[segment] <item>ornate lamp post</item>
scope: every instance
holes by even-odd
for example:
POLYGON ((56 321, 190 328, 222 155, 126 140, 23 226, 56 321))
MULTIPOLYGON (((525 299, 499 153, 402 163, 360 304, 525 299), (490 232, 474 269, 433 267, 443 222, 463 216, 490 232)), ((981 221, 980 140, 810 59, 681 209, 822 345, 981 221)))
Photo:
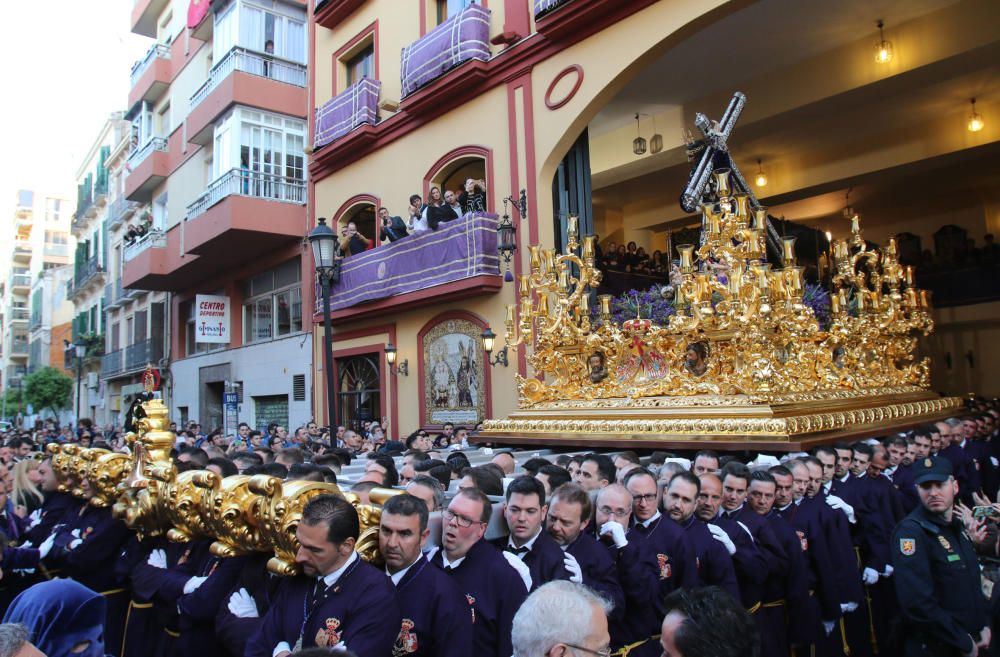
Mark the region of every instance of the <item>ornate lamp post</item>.
POLYGON ((336 421, 335 389, 333 378, 333 356, 330 308, 330 286, 340 280, 340 269, 339 246, 335 233, 326 223, 326 218, 319 218, 318 225, 308 234, 308 240, 312 249, 316 274, 321 285, 321 290, 324 324, 325 373, 329 424, 331 431, 335 431, 336 421))

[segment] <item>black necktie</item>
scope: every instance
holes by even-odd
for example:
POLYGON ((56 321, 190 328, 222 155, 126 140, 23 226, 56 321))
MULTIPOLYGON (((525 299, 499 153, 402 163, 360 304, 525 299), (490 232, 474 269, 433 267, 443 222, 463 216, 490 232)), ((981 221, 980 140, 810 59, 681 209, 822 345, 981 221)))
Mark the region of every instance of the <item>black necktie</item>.
POLYGON ((647 535, 649 532, 649 526, 639 523, 637 523, 634 527, 637 532, 643 535, 647 535))
POLYGON ((324 577, 317 578, 317 581, 314 590, 310 607, 312 610, 323 598, 328 588, 324 577))
POLYGON ((515 547, 509 544, 504 548, 506 552, 509 552, 518 555, 527 554, 531 549, 525 546, 519 547, 515 547))

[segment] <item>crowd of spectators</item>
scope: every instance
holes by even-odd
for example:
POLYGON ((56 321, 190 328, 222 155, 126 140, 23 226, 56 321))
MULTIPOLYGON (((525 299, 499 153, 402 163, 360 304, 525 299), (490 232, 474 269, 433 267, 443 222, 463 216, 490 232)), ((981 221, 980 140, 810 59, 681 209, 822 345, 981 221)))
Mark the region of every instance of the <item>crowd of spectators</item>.
POLYGON ((404 220, 401 216, 393 215, 387 206, 378 207, 377 228, 378 232, 377 241, 362 234, 355 221, 349 221, 341 231, 340 247, 344 257, 361 253, 384 242, 391 243, 409 235, 438 229, 441 224, 460 218, 471 212, 486 212, 486 185, 483 179, 466 178, 461 191, 443 190, 437 186, 430 187, 426 203, 420 194, 411 194, 407 210, 409 219, 404 220))

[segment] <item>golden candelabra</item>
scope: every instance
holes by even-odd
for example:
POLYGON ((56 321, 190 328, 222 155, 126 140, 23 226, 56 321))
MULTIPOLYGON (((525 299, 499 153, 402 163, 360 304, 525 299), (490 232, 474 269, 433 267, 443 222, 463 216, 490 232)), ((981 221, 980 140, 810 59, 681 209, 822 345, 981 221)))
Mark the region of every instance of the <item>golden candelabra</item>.
POLYGON ((783 239, 781 268, 766 261, 766 208, 754 209, 749 196, 731 191, 729 169, 714 171, 716 199, 702 205, 703 245, 679 245, 680 279, 674 289, 674 313, 664 326, 638 316, 619 325, 611 319, 611 295, 597 296, 598 310, 592 314, 591 299, 603 276, 595 264, 595 237, 587 236, 579 243, 577 218, 569 216, 565 252, 529 246, 529 273, 518 277, 518 304, 506 306, 505 341, 511 347, 525 347, 528 363, 537 376, 517 377, 520 410, 507 418, 486 421, 483 438, 514 442, 566 441, 614 444, 624 439, 660 445, 673 440, 789 441, 796 437, 860 434, 870 429, 917 423, 957 407, 958 399, 942 399, 929 392, 929 364, 916 356, 917 336, 933 331, 929 293, 914 286, 913 268, 900 266, 894 239, 880 250, 869 250, 855 216, 849 238, 835 242, 829 327, 824 331, 804 300, 804 269, 796 263, 794 236, 783 239))
POLYGON ((343 492, 334 484, 305 481, 286 481, 267 475, 221 477, 211 471, 195 470, 178 474, 169 455, 176 437, 170 430, 167 409, 159 399, 141 403, 142 417, 135 422, 136 430, 125 435, 131 454, 112 452, 102 449, 53 444, 48 447, 61 492, 70 492, 97 507, 113 506, 112 512, 141 538, 163 536, 176 543, 212 538, 211 553, 222 558, 258 552, 275 554, 268 562, 268 570, 279 575, 293 575, 300 571, 294 559, 299 547, 296 530, 306 503, 319 494, 334 494, 345 498, 354 505, 359 514, 361 533, 356 548, 363 559, 380 565, 377 534, 381 515, 381 503, 401 490, 375 488, 370 493, 371 504, 362 504, 355 495, 343 492))

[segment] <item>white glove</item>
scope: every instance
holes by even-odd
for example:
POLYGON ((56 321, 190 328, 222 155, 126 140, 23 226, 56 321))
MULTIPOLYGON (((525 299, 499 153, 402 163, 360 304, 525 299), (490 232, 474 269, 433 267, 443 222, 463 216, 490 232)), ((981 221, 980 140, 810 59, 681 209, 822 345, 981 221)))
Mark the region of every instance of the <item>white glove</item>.
POLYGON ((826 500, 828 505, 835 509, 841 510, 846 514, 849 521, 853 525, 856 521, 853 507, 845 502, 839 497, 832 495, 827 495, 826 500))
POLYGON ((528 566, 516 555, 509 552, 503 551, 501 553, 506 560, 517 572, 520 576, 527 590, 531 592, 532 584, 532 580, 528 566))
POLYGON ((74 529, 70 532, 71 536, 77 539, 80 539, 81 537, 80 529, 76 528, 78 529, 74 529))
POLYGON ((600 527, 599 536, 610 535, 615 546, 620 549, 624 547, 628 544, 624 529, 622 525, 610 519, 600 527))
POLYGON ((338 651, 338 650, 346 652, 348 649, 345 642, 342 640, 330 649, 332 651, 338 651))
POLYGON ((564 555, 564 567, 570 574, 569 581, 580 584, 583 584, 582 570, 577 560, 572 554, 565 552, 564 555))
POLYGON ((241 589, 233 593, 229 600, 227 607, 230 612, 235 616, 239 618, 258 618, 259 614, 255 603, 252 597, 245 588, 241 589))
POLYGON ((167 569, 167 561, 165 551, 162 549, 155 549, 150 554, 147 560, 147 564, 156 568, 167 569))
POLYGON ((56 537, 55 534, 52 534, 42 542, 38 549, 40 559, 45 559, 51 550, 53 546, 56 537))
POLYGON ((832 632, 836 621, 822 621, 823 628, 825 632, 826 636, 829 636, 832 632))
POLYGON ((42 519, 42 508, 37 509, 29 515, 28 520, 29 520, 28 529, 32 529, 40 523, 42 519))
POLYGON ((863 572, 862 577, 864 584, 869 585, 873 585, 878 582, 879 573, 872 568, 866 567, 863 572))
POLYGON ((72 550, 78 547, 82 544, 83 540, 84 539, 77 538, 70 542, 67 547, 68 550, 72 550))
POLYGON ((200 587, 208 578, 207 576, 196 576, 191 578, 184 584, 183 591, 184 595, 192 593, 200 587))
POLYGON ((881 576, 885 578, 891 577, 894 571, 893 567, 891 565, 887 564, 885 568, 885 571, 881 573, 881 576))
POLYGON ((850 613, 856 610, 859 604, 855 602, 849 602, 847 603, 841 603, 840 607, 843 614, 844 613, 850 613))
POLYGON ((730 556, 734 555, 736 551, 736 547, 724 529, 716 525, 708 524, 708 528, 714 539, 718 540, 720 542, 725 546, 727 551, 730 556))

